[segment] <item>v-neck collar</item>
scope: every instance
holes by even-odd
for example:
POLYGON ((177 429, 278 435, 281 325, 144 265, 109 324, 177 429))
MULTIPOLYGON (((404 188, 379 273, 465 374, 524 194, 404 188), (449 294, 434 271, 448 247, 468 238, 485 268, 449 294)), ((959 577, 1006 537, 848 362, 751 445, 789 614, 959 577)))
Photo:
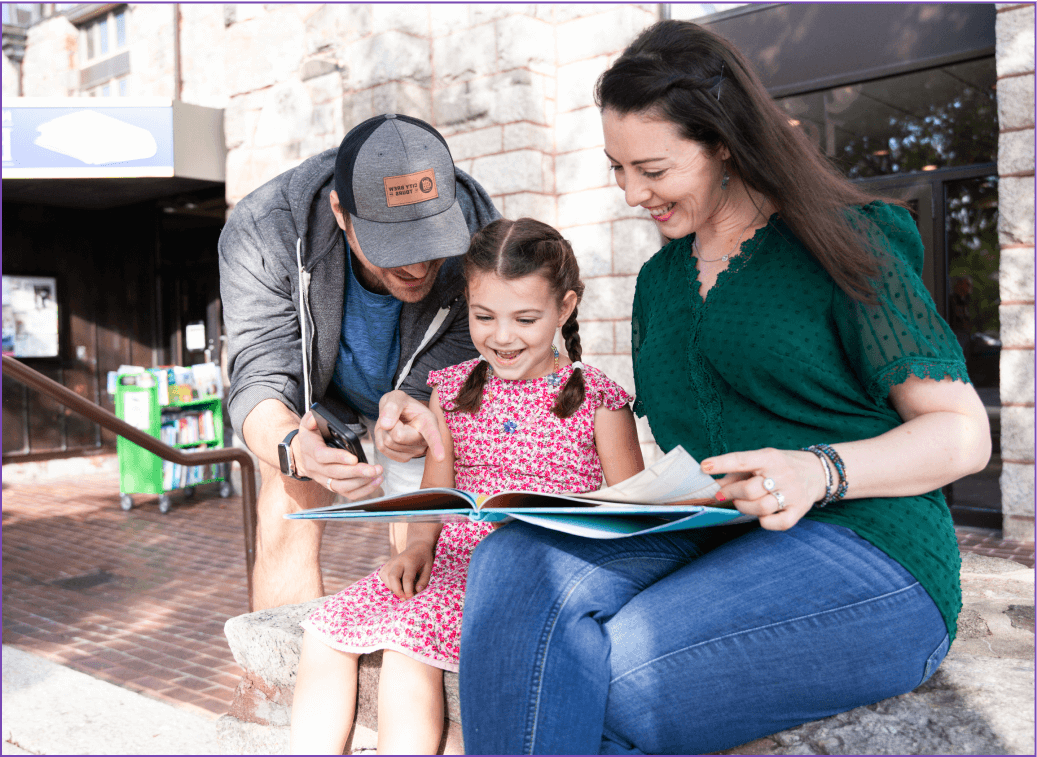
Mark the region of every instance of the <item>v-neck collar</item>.
POLYGON ((699 277, 698 260, 693 253, 692 245, 695 238, 694 233, 683 238, 679 251, 683 257, 693 304, 702 306, 712 298, 714 292, 732 275, 746 267, 752 259, 755 252, 761 245, 767 232, 778 218, 778 214, 774 213, 768 219, 767 223, 756 229, 753 235, 739 245, 738 253, 730 257, 727 267, 719 272, 715 283, 704 296, 701 291, 702 282, 699 277))

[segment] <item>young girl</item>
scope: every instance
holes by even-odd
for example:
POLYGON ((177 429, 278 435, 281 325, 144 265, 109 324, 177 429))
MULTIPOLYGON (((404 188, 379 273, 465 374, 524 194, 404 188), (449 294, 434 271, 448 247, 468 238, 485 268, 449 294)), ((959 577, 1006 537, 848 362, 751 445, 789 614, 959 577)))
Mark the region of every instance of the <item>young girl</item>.
MULTIPOLYGON (((476 234, 463 260, 471 336, 481 358, 430 373, 431 408, 437 419, 447 455, 441 463, 427 456, 422 487, 454 487, 485 495, 508 489, 585 492, 616 483, 644 468, 627 393, 598 370, 582 364, 576 314, 584 288, 571 247, 554 228, 529 218, 495 221, 476 234), (560 328, 568 358, 552 344, 560 328)), ((406 545, 378 571, 331 598, 303 622, 305 631, 294 699, 291 732, 293 753, 342 753, 355 709, 358 655, 383 648, 378 710, 378 753, 434 754, 440 745, 444 722, 442 671, 458 669, 461 611, 470 556, 477 543, 494 529, 490 525, 469 523, 409 524, 406 545)))

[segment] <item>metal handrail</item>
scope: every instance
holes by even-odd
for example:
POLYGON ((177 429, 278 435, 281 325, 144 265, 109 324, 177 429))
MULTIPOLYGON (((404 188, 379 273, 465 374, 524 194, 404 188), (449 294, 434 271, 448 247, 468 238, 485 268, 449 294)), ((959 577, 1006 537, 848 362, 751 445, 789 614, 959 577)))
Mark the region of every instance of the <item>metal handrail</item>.
POLYGON ((244 523, 249 612, 253 607, 253 576, 257 523, 255 468, 252 458, 244 450, 233 448, 214 449, 187 453, 166 444, 120 419, 112 413, 10 356, 4 355, 2 359, 3 375, 10 377, 50 397, 77 413, 168 461, 188 466, 210 463, 225 463, 236 461, 241 466, 243 519, 244 523))

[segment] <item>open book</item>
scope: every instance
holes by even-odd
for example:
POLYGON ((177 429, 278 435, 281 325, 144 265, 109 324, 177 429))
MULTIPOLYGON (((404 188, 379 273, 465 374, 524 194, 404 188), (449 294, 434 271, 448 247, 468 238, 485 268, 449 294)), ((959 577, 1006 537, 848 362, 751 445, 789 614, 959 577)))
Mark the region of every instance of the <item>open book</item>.
POLYGON ((719 486, 682 447, 678 446, 647 469, 616 485, 592 492, 573 494, 555 494, 521 491, 506 491, 487 496, 446 488, 430 488, 404 494, 329 506, 285 515, 289 519, 364 519, 368 521, 404 521, 417 522, 469 520, 479 522, 496 522, 515 519, 558 531, 593 538, 616 538, 748 521, 754 519, 732 509, 717 507, 714 496, 719 486))

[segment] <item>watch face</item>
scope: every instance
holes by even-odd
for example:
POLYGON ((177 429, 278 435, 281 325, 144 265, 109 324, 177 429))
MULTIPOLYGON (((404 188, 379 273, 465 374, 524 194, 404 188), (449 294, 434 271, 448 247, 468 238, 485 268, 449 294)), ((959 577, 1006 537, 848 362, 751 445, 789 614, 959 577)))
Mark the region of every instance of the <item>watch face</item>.
POLYGON ((278 445, 278 454, 281 473, 285 475, 291 475, 292 473, 289 456, 289 445, 283 442, 278 445))

